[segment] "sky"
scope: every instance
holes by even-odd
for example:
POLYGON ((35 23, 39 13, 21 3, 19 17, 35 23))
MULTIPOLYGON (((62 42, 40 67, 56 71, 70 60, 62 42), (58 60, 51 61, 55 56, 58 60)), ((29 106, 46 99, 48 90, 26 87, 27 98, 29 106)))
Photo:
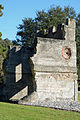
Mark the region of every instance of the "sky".
POLYGON ((65 5, 66 6, 69 6, 74 8, 76 12, 76 13, 80 13, 80 0, 0 0, 0 4, 2 4, 4 6, 3 15, 4 16, 0 17, 0 32, 2 32, 2 39, 8 38, 8 39, 12 41, 12 40, 16 40, 16 34, 18 30, 17 28, 19 24, 22 24, 22 19, 27 18, 33 18, 33 20, 36 16, 36 11, 39 10, 41 11, 42 9, 47 10, 51 7, 49 6, 55 5, 53 6, 58 6, 58 5, 62 7, 63 9, 65 5))

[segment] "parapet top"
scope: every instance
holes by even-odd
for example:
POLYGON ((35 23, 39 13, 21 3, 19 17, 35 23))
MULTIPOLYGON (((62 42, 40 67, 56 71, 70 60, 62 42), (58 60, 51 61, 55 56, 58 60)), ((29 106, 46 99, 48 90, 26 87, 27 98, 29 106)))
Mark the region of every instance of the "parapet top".
POLYGON ((75 39, 75 33, 76 21, 77 20, 73 19, 68 18, 66 21, 66 26, 63 22, 63 24, 59 24, 56 31, 55 25, 54 27, 53 25, 50 29, 49 27, 48 34, 42 35, 44 34, 39 34, 43 31, 39 31, 37 35, 37 37, 50 38, 64 40, 69 40, 74 41, 75 39))
POLYGON ((71 28, 75 29, 76 25, 76 21, 77 20, 73 19, 68 18, 66 21, 66 25, 71 28))

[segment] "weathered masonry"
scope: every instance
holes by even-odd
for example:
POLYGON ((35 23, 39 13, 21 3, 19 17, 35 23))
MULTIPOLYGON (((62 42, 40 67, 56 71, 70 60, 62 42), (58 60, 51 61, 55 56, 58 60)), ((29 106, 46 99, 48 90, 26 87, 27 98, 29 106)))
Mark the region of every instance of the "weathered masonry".
POLYGON ((59 101, 63 100, 72 101, 77 101, 78 90, 77 81, 77 76, 76 57, 76 51, 75 32, 75 26, 76 28, 75 20, 72 20, 68 19, 68 21, 66 25, 63 24, 59 26, 59 28, 56 33, 52 31, 48 34, 43 37, 38 37, 37 40, 37 44, 36 49, 37 51, 32 58, 31 52, 20 47, 15 47, 11 49, 9 55, 6 67, 6 76, 5 80, 4 95, 5 96, 9 99, 14 100, 20 100, 19 104, 20 103, 24 103, 30 102, 30 103, 34 102, 51 101, 59 101), (30 59, 31 57, 31 61, 30 59))
POLYGON ((30 50, 26 50, 26 48, 25 47, 17 46, 13 46, 15 47, 11 47, 9 51, 8 57, 4 63, 5 73, 6 73, 5 76, 5 81, 4 85, 5 83, 3 90, 3 100, 14 100, 12 101, 17 100, 19 100, 23 98, 28 95, 29 95, 35 90, 34 85, 35 87, 34 83, 35 84, 32 73, 32 67, 30 63, 31 63, 30 56, 32 56, 32 52, 30 50))
POLYGON ((70 18, 68 21, 68 25, 63 25, 62 28, 64 27, 65 36, 64 37, 65 40, 54 39, 48 38, 37 38, 38 43, 37 44, 37 52, 32 59, 33 60, 35 75, 36 86, 37 86, 36 90, 38 98, 38 101, 44 101, 48 100, 52 101, 61 100, 71 100, 76 101, 77 99, 77 75, 76 58, 76 50, 75 33, 75 20, 70 21, 70 18))

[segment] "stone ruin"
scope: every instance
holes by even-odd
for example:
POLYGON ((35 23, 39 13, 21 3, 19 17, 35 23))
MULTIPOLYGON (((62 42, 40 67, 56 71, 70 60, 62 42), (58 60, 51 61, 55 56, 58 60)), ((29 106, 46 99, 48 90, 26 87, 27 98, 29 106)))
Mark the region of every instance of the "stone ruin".
POLYGON ((49 101, 51 102, 54 101, 77 101, 78 93, 77 75, 76 56, 76 49, 75 34, 75 30, 76 24, 74 19, 72 20, 68 19, 68 21, 66 25, 62 24, 63 25, 59 25, 59 29, 55 32, 53 26, 52 28, 49 32, 49 33, 42 37, 41 36, 37 37, 36 53, 34 54, 33 55, 33 51, 24 47, 19 46, 15 46, 11 48, 10 47, 9 53, 7 59, 4 64, 5 68, 5 74, 6 72, 5 78, 5 82, 3 90, 3 99, 6 100, 11 100, 16 101, 14 100, 20 101, 18 102, 22 104, 27 103, 33 103, 49 101))

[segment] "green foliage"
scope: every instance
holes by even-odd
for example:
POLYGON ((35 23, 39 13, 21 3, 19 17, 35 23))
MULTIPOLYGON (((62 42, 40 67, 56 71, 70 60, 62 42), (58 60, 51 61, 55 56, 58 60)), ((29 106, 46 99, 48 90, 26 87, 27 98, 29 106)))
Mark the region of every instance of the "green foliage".
MULTIPOLYGON (((3 15, 2 10, 3 9, 5 8, 0 4, 0 17, 3 15)), ((2 39, 1 38, 2 34, 0 31, 0 42, 2 39)))
MULTIPOLYGON (((2 67, 3 55, 4 54, 3 51, 2 40, 1 35, 2 37, 2 33, 0 31, 0 84, 2 84, 3 80, 3 74, 2 67)), ((4 9, 2 5, 0 3, 0 16, 2 16, 3 15, 2 10, 3 9, 4 9)))
POLYGON ((40 107, 28 106, 19 105, 6 103, 0 103, 0 120, 79 120, 80 118, 80 113, 76 112, 67 111, 61 110, 56 110, 49 108, 40 107))
POLYGON ((48 29, 53 26, 56 26, 56 29, 58 24, 64 23, 66 22, 66 18, 76 19, 76 34, 77 50, 77 60, 78 70, 78 74, 79 78, 77 79, 80 79, 80 12, 77 16, 75 10, 73 10, 75 9, 69 6, 65 6, 63 10, 60 6, 53 7, 55 6, 52 6, 48 11, 40 10, 42 11, 37 11, 36 14, 36 18, 34 20, 31 18, 27 18, 29 19, 25 18, 25 19, 21 21, 24 23, 19 25, 17 34, 18 42, 22 42, 22 45, 30 46, 34 46, 32 47, 36 46, 34 45, 36 36, 37 36, 37 31, 40 31, 39 35, 43 35, 42 36, 48 33, 48 29), (22 39, 19 39, 20 38, 22 39))
POLYGON ((51 7, 48 11, 48 15, 50 23, 50 27, 54 26, 52 25, 57 26, 59 24, 67 22, 66 21, 66 16, 64 10, 61 10, 63 9, 59 6, 55 7, 51 7))
POLYGON ((48 26, 49 22, 48 15, 43 9, 42 11, 38 11, 36 12, 37 18, 36 16, 35 20, 37 24, 37 29, 40 30, 44 31, 44 29, 48 29, 49 25, 48 26))
POLYGON ((64 11, 66 15, 66 17, 73 19, 77 16, 76 15, 74 8, 73 8, 69 6, 65 7, 64 6, 64 11))
MULTIPOLYGON (((6 57, 8 49, 8 46, 13 44, 11 42, 10 39, 9 41, 7 37, 5 40, 2 40, 1 35, 2 37, 2 33, 0 31, 0 84, 4 83, 3 82, 4 75, 3 68, 3 62, 6 57)), ((3 14, 2 11, 4 8, 0 3, 0 16, 4 15, 3 14)))
POLYGON ((78 80, 80 80, 80 13, 79 13, 76 18, 76 37, 77 49, 77 64, 78 68, 77 66, 78 70, 78 80))
POLYGON ((78 101, 80 101, 80 94, 78 94, 78 101))
MULTIPOLYGON (((0 3, 0 18, 3 14, 2 11, 4 8, 0 3)), ((1 38, 2 34, 0 31, 0 42, 2 39, 1 38)))
POLYGON ((20 30, 17 32, 17 36, 21 36, 20 37, 22 38, 20 39, 17 37, 17 41, 20 42, 22 42, 22 46, 23 45, 31 46, 34 42, 34 39, 36 31, 36 22, 33 22, 35 21, 31 19, 33 18, 27 18, 29 19, 25 18, 26 19, 22 20, 23 24, 20 24, 18 28, 20 30))
POLYGON ((75 18, 76 14, 74 9, 73 8, 68 6, 63 9, 59 6, 56 7, 52 6, 48 11, 40 10, 42 11, 37 11, 36 13, 36 17, 35 19, 29 18, 28 19, 26 18, 23 20, 22 21, 23 23, 19 25, 17 35, 17 39, 18 37, 17 41, 20 42, 22 42, 22 45, 30 46, 34 45, 35 40, 37 33, 38 30, 42 32, 40 34, 44 35, 47 34, 50 27, 55 26, 57 27, 58 24, 64 23, 66 22, 66 18, 68 17, 73 18, 75 18))
POLYGON ((0 4, 0 16, 2 16, 3 15, 2 10, 3 9, 5 8, 0 4))
POLYGON ((7 39, 3 40, 0 40, 0 84, 4 83, 3 82, 4 75, 3 68, 3 62, 7 55, 8 50, 8 46, 13 44, 11 42, 11 41, 7 39))
POLYGON ((14 41, 13 39, 12 44, 17 46, 18 45, 20 44, 15 40, 14 41))

